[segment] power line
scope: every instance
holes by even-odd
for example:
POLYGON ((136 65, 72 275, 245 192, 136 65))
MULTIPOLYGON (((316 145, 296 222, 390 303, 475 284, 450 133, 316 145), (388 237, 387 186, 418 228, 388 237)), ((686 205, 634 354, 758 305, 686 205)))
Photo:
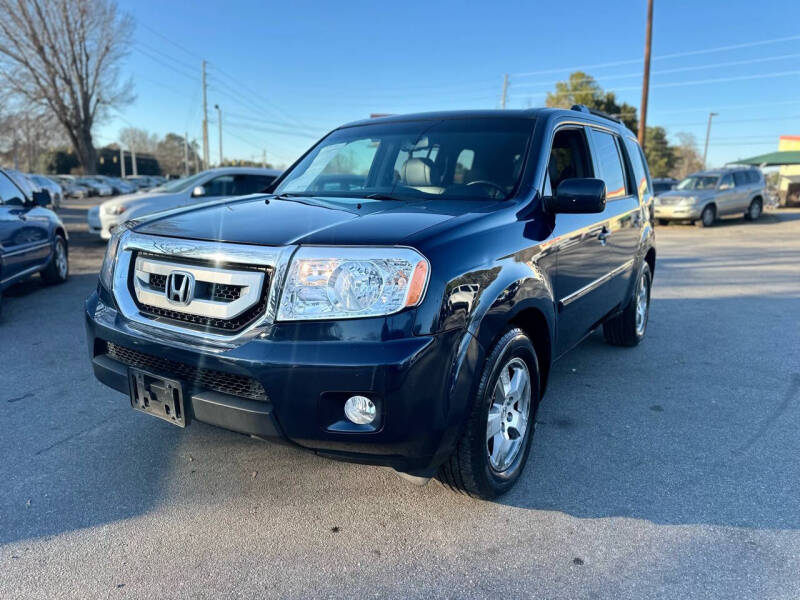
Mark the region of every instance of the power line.
MULTIPOLYGON (((800 40, 800 35, 796 35, 779 38, 773 38, 757 41, 731 45, 720 46, 709 48, 653 56, 651 60, 661 60, 712 53, 745 48, 791 41, 800 40)), ((525 77, 537 75, 554 74, 566 71, 584 70, 631 64, 638 64, 642 62, 642 58, 636 58, 596 64, 570 67, 566 67, 520 73, 512 74, 515 77, 525 77)))
MULTIPOLYGON (((733 66, 738 66, 800 57, 800 53, 794 53, 761 58, 722 62, 686 67, 656 70, 652 71, 652 75, 659 75, 677 73, 733 66)), ((629 73, 612 75, 603 77, 604 81, 608 80, 640 77, 642 73, 637 71, 629 73)), ((524 89, 540 85, 549 85, 553 82, 545 81, 530 83, 515 84, 515 88, 520 89, 524 89)), ((590 76, 574 80, 567 80, 571 83, 582 83, 590 81, 596 81, 597 78, 590 76)))
POLYGON ((163 52, 159 52, 153 49, 146 50, 140 46, 133 49, 149 58, 160 65, 194 81, 198 81, 198 76, 187 73, 183 68, 187 68, 193 71, 195 67, 188 67, 180 68, 164 62, 163 58, 159 58, 155 53, 161 54, 164 57, 169 58, 169 55, 164 54, 163 52))

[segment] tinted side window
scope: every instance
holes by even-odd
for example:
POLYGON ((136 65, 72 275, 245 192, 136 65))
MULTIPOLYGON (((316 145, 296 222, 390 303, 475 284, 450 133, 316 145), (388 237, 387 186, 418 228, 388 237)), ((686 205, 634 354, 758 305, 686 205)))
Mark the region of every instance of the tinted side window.
POLYGON ((747 172, 735 172, 734 176, 735 186, 741 186, 748 185, 751 181, 747 172))
POLYGON ((748 172, 748 174, 750 178, 751 183, 755 184, 760 183, 761 179, 760 175, 758 171, 753 170, 748 172))
POLYGON ((599 166, 602 177, 606 184, 606 199, 612 199, 622 197, 627 194, 624 171, 619 150, 615 136, 605 132, 593 130, 593 137, 595 142, 596 162, 599 166))
MULTIPOLYGON (((639 199, 644 202, 654 192, 651 185, 639 145, 632 139, 626 138, 625 143, 627 151, 632 167, 639 199)), ((656 183, 656 191, 665 191, 671 189, 671 185, 667 183, 662 183, 663 189, 659 190, 656 183)))
POLYGON ((20 205, 24 205, 23 195, 17 186, 4 174, 0 172, 0 204, 20 205))
POLYGON ((733 187, 734 183, 733 178, 731 174, 726 174, 721 178, 719 186, 720 189, 729 189, 733 187))
POLYGON ((558 130, 554 136, 545 179, 543 194, 551 197, 562 180, 573 178, 587 178, 593 176, 587 143, 584 130, 571 128, 558 130))

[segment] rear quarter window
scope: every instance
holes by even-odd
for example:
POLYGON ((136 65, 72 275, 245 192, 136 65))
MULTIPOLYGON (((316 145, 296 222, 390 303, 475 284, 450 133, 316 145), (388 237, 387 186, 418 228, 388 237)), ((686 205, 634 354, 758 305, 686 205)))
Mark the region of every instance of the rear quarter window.
MULTIPOLYGON (((636 141, 626 138, 624 143, 632 166, 638 196, 641 202, 645 202, 653 193, 653 185, 650 180, 649 173, 643 158, 643 154, 640 147, 636 141)), ((663 189, 659 191, 667 191, 672 188, 671 184, 662 181, 663 189)))
POLYGON ((617 141, 617 136, 602 131, 592 130, 594 142, 595 160, 599 167, 600 173, 606 184, 606 199, 613 199, 627 196, 625 174, 617 141))

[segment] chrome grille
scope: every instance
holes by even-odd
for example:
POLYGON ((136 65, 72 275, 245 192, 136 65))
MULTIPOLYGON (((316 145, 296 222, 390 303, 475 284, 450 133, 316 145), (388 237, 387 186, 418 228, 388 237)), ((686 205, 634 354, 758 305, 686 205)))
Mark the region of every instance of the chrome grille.
POLYGON ((130 279, 131 294, 139 310, 143 315, 159 321, 164 320, 190 328, 231 333, 241 331, 265 313, 272 269, 261 266, 236 265, 230 266, 198 261, 188 261, 140 252, 134 255, 130 279), (189 274, 192 288, 187 298, 178 303, 172 298, 169 279, 174 273, 189 274))

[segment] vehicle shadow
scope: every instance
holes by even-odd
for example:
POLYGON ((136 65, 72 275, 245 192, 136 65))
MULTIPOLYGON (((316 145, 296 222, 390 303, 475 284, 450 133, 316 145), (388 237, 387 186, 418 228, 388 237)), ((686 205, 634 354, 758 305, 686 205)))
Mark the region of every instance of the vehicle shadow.
POLYGON ((643 519, 662 524, 708 524, 760 528, 800 529, 800 515, 796 500, 800 492, 800 438, 795 434, 800 417, 800 366, 788 360, 798 339, 795 316, 800 308, 800 298, 769 298, 770 308, 761 316, 752 315, 752 307, 761 303, 750 298, 654 299, 647 340, 635 349, 608 347, 597 333, 554 366, 549 389, 538 414, 535 440, 527 469, 517 487, 499 501, 503 504, 538 510, 556 510, 581 518, 621 517, 643 519), (750 314, 749 322, 742 322, 742 314, 750 314), (727 344, 722 341, 736 338, 739 343, 727 344), (721 334, 726 327, 736 333, 721 334))
POLYGON ((31 293, 31 310, 1 330, 14 344, 0 344, 4 383, 0 391, 0 435, 4 442, 4 459, 0 464, 0 544, 52 535, 157 513, 159 525, 179 518, 182 535, 240 518, 277 526, 281 519, 299 523, 302 534, 311 536, 351 514, 353 506, 370 506, 370 518, 349 523, 353 534, 374 538, 377 523, 401 536, 429 536, 429 525, 457 520, 481 528, 503 506, 529 512, 507 513, 503 520, 549 510, 584 519, 619 517, 673 525, 701 524, 764 529, 800 529, 796 498, 800 495, 800 439, 796 434, 800 408, 800 369, 795 361, 797 317, 800 297, 769 298, 768 305, 753 297, 654 299, 647 340, 635 349, 609 347, 596 333, 554 366, 548 391, 540 409, 529 463, 515 489, 495 502, 479 502, 454 494, 435 481, 421 488, 408 484, 385 469, 334 462, 294 448, 269 444, 196 423, 184 430, 131 410, 126 397, 95 382, 84 345, 81 304, 91 275, 71 280, 53 318, 70 320, 66 328, 37 316, 47 312, 48 295, 31 293), (38 377, 31 375, 30 358, 39 356, 38 377))

